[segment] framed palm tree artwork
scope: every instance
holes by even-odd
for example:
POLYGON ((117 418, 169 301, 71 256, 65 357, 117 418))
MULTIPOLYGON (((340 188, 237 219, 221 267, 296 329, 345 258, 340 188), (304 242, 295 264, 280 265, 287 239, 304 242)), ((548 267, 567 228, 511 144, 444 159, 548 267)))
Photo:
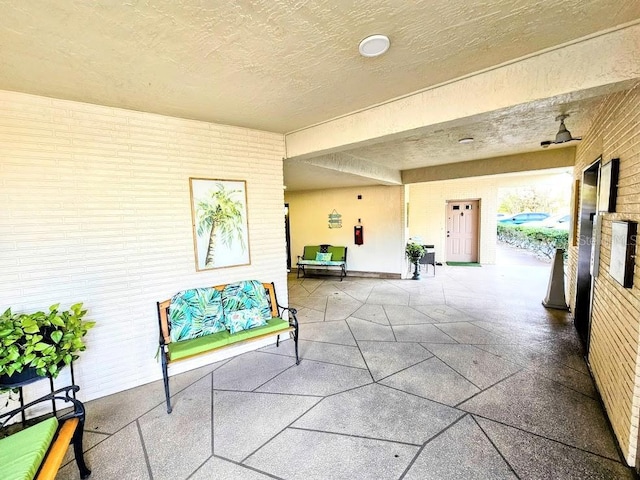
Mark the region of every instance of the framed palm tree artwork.
POLYGON ((246 181, 190 178, 190 183, 192 218, 196 266, 196 271, 250 264, 247 211, 246 186, 246 181))

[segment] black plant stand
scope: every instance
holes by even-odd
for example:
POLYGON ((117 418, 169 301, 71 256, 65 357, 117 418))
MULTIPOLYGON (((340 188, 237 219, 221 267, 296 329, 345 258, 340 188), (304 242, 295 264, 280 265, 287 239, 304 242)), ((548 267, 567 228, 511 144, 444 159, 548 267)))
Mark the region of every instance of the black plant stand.
POLYGON ((414 272, 412 278, 414 280, 419 280, 420 278, 420 272, 419 263, 419 259, 414 259, 416 260, 412 260, 412 261, 414 265, 414 272))
MULTIPOLYGON (((50 391, 54 393, 54 384, 53 377, 49 376, 45 377, 39 376, 27 377, 29 376, 19 376, 16 382, 4 382, 0 384, 0 389, 11 389, 18 388, 19 392, 19 397, 20 407, 24 409, 23 387, 30 384, 48 377, 50 386, 50 391)), ((71 378, 71 385, 75 385, 75 379, 73 366, 73 362, 69 363, 71 378)), ((57 410, 54 397, 52 395, 52 408, 54 416, 57 415, 57 410)), ((23 427, 26 422, 25 411, 22 409, 21 416, 23 427)), ((74 400, 76 397, 76 393, 74 389, 72 393, 74 400)))

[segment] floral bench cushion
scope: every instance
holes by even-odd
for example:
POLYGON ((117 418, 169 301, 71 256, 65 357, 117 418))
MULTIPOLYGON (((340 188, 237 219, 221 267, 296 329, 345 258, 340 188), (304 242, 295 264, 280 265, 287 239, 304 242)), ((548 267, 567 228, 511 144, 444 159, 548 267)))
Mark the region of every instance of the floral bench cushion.
POLYGON ((258 309, 262 317, 265 321, 272 318, 271 309, 264 287, 261 282, 254 280, 247 280, 226 285, 222 293, 222 305, 226 316, 231 312, 255 308, 258 309))
POLYGON ((172 297, 169 309, 169 319, 171 326, 171 341, 174 342, 196 338, 216 333, 225 330, 224 316, 221 293, 213 288, 197 288, 180 292, 172 297))

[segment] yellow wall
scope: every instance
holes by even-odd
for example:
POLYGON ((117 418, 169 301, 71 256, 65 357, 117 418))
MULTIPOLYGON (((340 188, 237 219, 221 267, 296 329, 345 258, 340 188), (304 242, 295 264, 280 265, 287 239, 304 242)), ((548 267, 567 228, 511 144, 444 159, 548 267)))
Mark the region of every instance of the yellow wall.
POLYGON ((409 226, 408 237, 420 236, 426 244, 434 244, 436 252, 436 260, 440 262, 446 261, 446 217, 445 210, 447 200, 480 200, 480 216, 479 262, 487 264, 494 264, 496 259, 496 244, 497 238, 496 231, 497 221, 496 214, 498 207, 498 189, 504 187, 514 187, 539 184, 543 184, 557 178, 557 174, 551 175, 514 175, 479 177, 467 179, 438 181, 408 185, 407 201, 409 205, 409 226))
POLYGON ((400 275, 405 267, 404 258, 404 233, 403 208, 404 188, 399 186, 375 186, 371 187, 344 188, 320 191, 290 192, 285 193, 285 201, 289 204, 290 220, 292 265, 294 269, 298 254, 302 255, 304 245, 329 244, 343 246, 347 246, 347 266, 349 271, 396 274, 400 275), (354 226, 358 224, 359 218, 364 228, 364 244, 359 247, 354 244, 354 226), (335 209, 342 217, 342 228, 328 228, 328 215, 335 209), (359 201, 358 195, 363 196, 359 201))
MULTIPOLYGON (((635 464, 638 430, 638 415, 640 403, 639 346, 640 314, 640 266, 637 257, 633 288, 624 288, 609 275, 611 235, 611 225, 613 220, 629 220, 640 222, 640 86, 629 91, 611 95, 604 100, 593 117, 594 123, 577 148, 575 179, 581 178, 582 170, 602 155, 604 164, 613 158, 620 158, 620 171, 616 213, 604 213, 598 275, 595 282, 589 357, 590 366, 618 441, 629 464, 635 464)), ((570 248, 570 288, 571 305, 575 308, 575 295, 577 248, 570 248)))

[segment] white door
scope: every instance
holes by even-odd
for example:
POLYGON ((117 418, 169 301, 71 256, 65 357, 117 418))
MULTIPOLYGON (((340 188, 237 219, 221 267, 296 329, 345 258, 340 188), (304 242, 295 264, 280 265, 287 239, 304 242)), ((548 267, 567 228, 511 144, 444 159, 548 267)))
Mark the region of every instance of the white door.
POLYGON ((447 261, 460 262, 478 262, 478 234, 479 200, 469 200, 467 201, 448 201, 446 213, 447 215, 447 261))

